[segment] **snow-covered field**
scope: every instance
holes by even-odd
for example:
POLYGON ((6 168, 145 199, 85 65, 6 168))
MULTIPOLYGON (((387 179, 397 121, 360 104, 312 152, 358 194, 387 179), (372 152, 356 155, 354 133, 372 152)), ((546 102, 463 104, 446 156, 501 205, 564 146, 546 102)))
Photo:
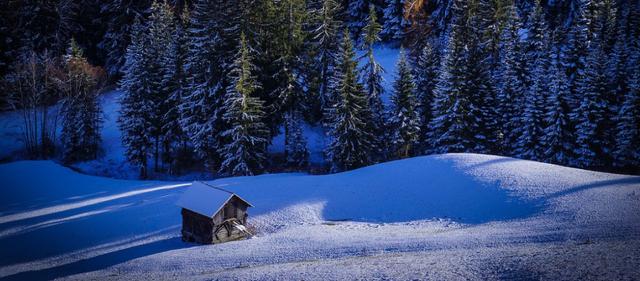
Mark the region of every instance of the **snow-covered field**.
POLYGON ((142 279, 146 280, 277 279, 311 280, 378 279, 408 280, 564 279, 638 280, 640 272, 640 177, 601 173, 503 157, 472 154, 448 154, 408 159, 376 165, 349 172, 329 175, 280 174, 219 179, 209 183, 234 191, 252 203, 249 221, 259 232, 249 240, 206 246, 183 243, 180 239, 180 209, 174 204, 188 184, 178 182, 150 182, 108 179, 80 174, 49 161, 22 161, 0 165, 0 280, 39 280, 60 278, 79 280, 142 279))

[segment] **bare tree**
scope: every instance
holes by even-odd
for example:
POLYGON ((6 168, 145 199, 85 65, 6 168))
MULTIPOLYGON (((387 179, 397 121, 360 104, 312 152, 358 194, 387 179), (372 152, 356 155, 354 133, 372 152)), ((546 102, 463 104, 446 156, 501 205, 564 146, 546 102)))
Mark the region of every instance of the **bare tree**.
POLYGON ((23 135, 23 139, 28 156, 33 159, 44 159, 52 156, 55 151, 54 141, 56 137, 58 118, 57 110, 50 108, 59 98, 59 89, 58 87, 60 78, 63 74, 56 61, 46 51, 42 54, 38 54, 34 52, 30 52, 27 57, 22 63, 17 65, 15 72, 11 76, 11 80, 13 85, 10 97, 11 107, 21 110, 24 128, 23 135))

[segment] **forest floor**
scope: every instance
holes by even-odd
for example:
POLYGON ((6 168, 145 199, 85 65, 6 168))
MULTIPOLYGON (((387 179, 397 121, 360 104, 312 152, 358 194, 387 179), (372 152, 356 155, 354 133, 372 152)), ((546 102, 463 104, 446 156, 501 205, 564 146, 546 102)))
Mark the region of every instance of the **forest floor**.
POLYGON ((208 183, 236 192, 254 205, 250 210, 249 222, 258 232, 247 240, 204 246, 182 242, 180 238, 180 209, 174 204, 190 183, 178 182, 120 180, 84 175, 49 161, 20 161, 0 165, 0 280, 40 280, 51 279, 92 280, 247 280, 274 279, 335 280, 346 279, 391 280, 425 279, 448 280, 527 279, 565 280, 570 279, 639 280, 640 273, 640 177, 601 173, 511 158, 476 154, 447 154, 412 158, 380 164, 348 172, 328 175, 282 174, 217 179, 208 183))

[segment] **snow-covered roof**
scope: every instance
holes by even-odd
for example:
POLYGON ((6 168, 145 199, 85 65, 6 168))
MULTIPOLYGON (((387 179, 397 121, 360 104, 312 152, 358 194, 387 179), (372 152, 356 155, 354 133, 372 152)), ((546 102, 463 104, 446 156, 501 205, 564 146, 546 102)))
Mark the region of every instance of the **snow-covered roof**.
POLYGON ((249 206, 253 206, 245 200, 233 193, 229 191, 200 182, 193 182, 191 186, 182 195, 176 204, 181 207, 208 217, 212 217, 231 199, 235 197, 244 202, 249 206))

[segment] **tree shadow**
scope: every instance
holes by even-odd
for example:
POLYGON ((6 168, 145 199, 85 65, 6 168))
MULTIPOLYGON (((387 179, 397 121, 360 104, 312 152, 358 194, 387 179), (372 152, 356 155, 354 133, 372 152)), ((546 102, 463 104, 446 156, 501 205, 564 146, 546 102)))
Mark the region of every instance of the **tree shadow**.
POLYGON ((502 157, 494 159, 486 161, 485 161, 467 166, 464 166, 464 169, 470 170, 485 166, 489 166, 490 165, 503 163, 517 161, 527 161, 525 160, 508 157, 502 157))
POLYGON ((548 200, 557 198, 571 194, 595 188, 600 188, 609 186, 614 185, 630 185, 637 184, 640 188, 640 177, 633 177, 631 178, 625 178, 610 180, 605 180, 578 186, 551 194, 544 197, 544 200, 548 200))
POLYGON ((185 248, 193 247, 195 245, 182 242, 179 237, 175 237, 157 241, 150 243, 128 248, 87 259, 85 259, 62 265, 46 269, 22 272, 2 278, 0 280, 50 280, 62 277, 99 270, 138 258, 168 251, 185 248))

